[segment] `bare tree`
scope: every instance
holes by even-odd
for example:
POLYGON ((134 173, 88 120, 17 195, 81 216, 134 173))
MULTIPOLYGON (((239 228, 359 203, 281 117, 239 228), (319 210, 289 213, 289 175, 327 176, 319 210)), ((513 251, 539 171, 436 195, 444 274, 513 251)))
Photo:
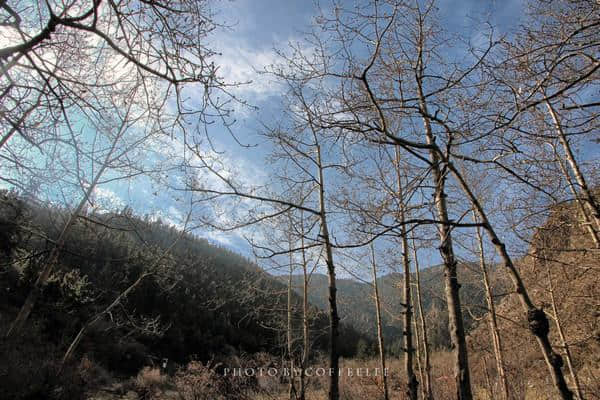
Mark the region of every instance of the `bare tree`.
MULTIPOLYGON (((425 379, 424 373, 423 358, 423 348, 421 342, 421 329, 418 323, 417 316, 417 311, 413 315, 413 319, 412 323, 415 337, 415 358, 417 366, 417 370, 419 378, 419 381, 422 385, 425 379)), ((421 386, 420 392, 423 399, 425 396, 425 389, 421 386)))
MULTIPOLYGON (((420 5, 410 6, 396 2, 386 2, 386 4, 370 4, 343 12, 338 7, 334 17, 320 16, 320 35, 325 31, 333 35, 330 42, 314 33, 310 40, 320 47, 315 60, 296 50, 296 58, 288 61, 294 70, 287 76, 317 80, 329 78, 339 81, 340 85, 327 93, 332 99, 329 108, 312 114, 320 116, 314 121, 323 129, 335 129, 347 135, 349 143, 361 139, 379 144, 396 145, 415 158, 421 168, 431 173, 434 199, 433 206, 437 227, 440 241, 440 251, 445 265, 446 298, 450 317, 450 333, 455 363, 455 376, 457 384, 457 398, 472 399, 469 375, 467 353, 453 246, 451 233, 454 223, 448 209, 446 189, 448 154, 441 149, 440 138, 432 124, 439 124, 437 117, 429 112, 428 101, 439 92, 452 90, 462 79, 460 73, 454 73, 440 89, 432 85, 431 93, 426 92, 426 81, 432 80, 426 60, 436 55, 432 49, 437 44, 426 44, 433 32, 425 25, 432 20, 433 4, 428 4, 423 11, 420 5), (405 117, 407 126, 415 127, 418 120, 423 124, 423 131, 406 133, 399 130, 405 117), (352 49, 366 44, 367 58, 353 56, 352 49), (336 43, 339 49, 329 49, 329 43, 336 43), (411 79, 410 86, 405 89, 405 82, 411 79), (396 78, 395 68, 399 69, 400 77, 396 78), (411 90, 411 97, 404 90, 411 90)), ((453 137, 447 137, 449 147, 453 137)), ((405 329, 410 329, 410 319, 405 329)))
POLYGON ((328 54, 326 40, 314 40, 321 45, 320 51, 326 54, 320 64, 307 62, 305 58, 295 64, 302 66, 309 76, 326 76, 340 81, 340 86, 330 93, 337 106, 318 121, 325 128, 338 128, 352 138, 358 135, 371 142, 397 145, 425 166, 431 173, 434 200, 433 204, 440 241, 440 250, 444 263, 450 334, 454 358, 457 399, 472 399, 467 352, 460 300, 452 233, 454 227, 468 225, 454 221, 464 217, 474 207, 480 222, 471 226, 481 226, 489 236, 509 275, 528 321, 531 334, 536 338, 554 384, 562 398, 569 399, 573 397, 565 382, 560 356, 553 351, 549 338, 549 324, 544 312, 535 306, 505 244, 500 238, 498 226, 493 223, 472 190, 471 186, 456 162, 465 161, 477 164, 485 161, 464 155, 460 150, 472 149, 473 143, 490 138, 489 133, 499 128, 485 113, 472 113, 473 105, 464 100, 472 98, 492 104, 493 94, 485 92, 486 84, 478 80, 475 72, 495 45, 491 38, 487 47, 469 54, 470 65, 446 62, 435 49, 448 43, 437 34, 440 30, 435 21, 433 4, 409 6, 392 2, 379 7, 377 3, 343 13, 338 9, 333 18, 322 17, 322 31, 330 32, 341 49, 328 54), (465 210, 451 210, 447 198, 449 194, 465 200, 471 206, 465 210), (365 46, 370 55, 367 59, 353 56, 352 48, 365 46), (390 113, 400 113, 410 130, 390 120, 390 113), (414 131, 418 119, 422 123, 423 130, 414 131), (448 190, 447 183, 449 179, 455 185, 448 190))
POLYGON ((577 145, 593 141, 592 137, 598 126, 598 103, 590 100, 590 93, 596 89, 600 62, 597 56, 599 45, 597 5, 590 1, 553 1, 550 7, 544 1, 532 0, 526 6, 527 19, 511 40, 502 41, 502 50, 496 62, 491 64, 489 72, 493 79, 497 99, 505 103, 505 111, 499 113, 498 126, 501 137, 494 141, 502 147, 502 156, 496 152, 497 160, 501 157, 510 163, 510 168, 505 168, 505 172, 509 172, 530 190, 534 190, 547 197, 551 207, 558 202, 566 200, 564 190, 560 185, 565 183, 579 207, 583 224, 590 234, 597 248, 599 241, 599 208, 597 196, 589 185, 592 170, 585 165, 593 161, 584 152, 576 153, 577 145), (549 169, 549 164, 557 164, 562 180, 552 179, 543 171, 549 169), (548 154, 548 147, 553 151, 548 154))
POLYGON ((373 242, 371 242, 370 252, 371 250, 371 259, 373 284, 373 296, 375 304, 377 336, 381 371, 383 371, 382 379, 384 396, 385 400, 389 400, 389 394, 386 370, 386 363, 385 346, 382 328, 382 323, 380 297, 377 276, 377 269, 373 242))
POLYGON ((400 235, 402 245, 403 281, 403 296, 402 300, 404 308, 404 322, 403 326, 404 344, 404 365, 406 373, 407 394, 410 400, 416 400, 418 397, 418 382, 414 373, 413 366, 413 362, 414 348, 413 343, 412 320, 413 311, 411 289, 411 275, 410 260, 408 240, 408 233, 406 225, 406 211, 407 207, 403 195, 403 190, 402 177, 400 163, 400 150, 396 145, 395 150, 395 167, 397 178, 398 213, 399 217, 397 221, 401 224, 400 235))
POLYGON ((304 212, 300 209, 300 219, 299 223, 300 229, 300 238, 302 274, 302 320, 303 344, 302 355, 300 363, 300 383, 298 400, 306 400, 306 383, 305 370, 307 367, 310 355, 310 342, 309 315, 309 307, 308 294, 310 273, 308 267, 308 263, 305 246, 304 212))
POLYGON ((217 67, 211 59, 216 53, 205 45, 209 35, 218 27, 207 1, 184 1, 167 5, 161 3, 133 0, 115 2, 98 0, 36 1, 31 2, 3 1, 0 7, 3 35, 11 41, 0 49, 0 121, 6 133, 0 142, 3 146, 16 133, 34 146, 59 136, 62 130, 69 129, 89 113, 114 111, 112 100, 123 95, 123 83, 136 82, 143 88, 140 94, 146 104, 148 118, 157 122, 166 133, 180 128, 184 117, 198 117, 198 128, 204 130, 203 124, 213 117, 226 116, 226 105, 232 97, 227 95, 216 101, 215 92, 227 93, 227 86, 217 74, 217 67), (194 106, 187 95, 189 90, 201 90, 201 96, 195 96, 194 106), (173 104, 176 112, 169 111, 169 103, 173 104))
MULTIPOLYGON (((101 159, 97 160, 99 166, 90 183, 86 185, 82 180, 81 187, 83 194, 76 207, 70 213, 68 218, 59 234, 58 238, 54 241, 54 245, 43 266, 39 275, 18 314, 6 333, 6 337, 10 337, 20 332, 41 295, 44 287, 57 263, 62 250, 65 244, 66 236, 71 227, 79 217, 87 204, 91 204, 91 200, 92 194, 97 187, 107 169, 114 167, 119 163, 119 159, 126 154, 121 147, 123 137, 131 127, 139 121, 131 112, 131 106, 124 112, 117 114, 117 120, 113 126, 103 127, 112 131, 108 149, 104 149, 100 153, 101 159)), ((81 166, 77 165, 77 171, 82 174, 81 166)))
MULTIPOLYGON (((217 27, 206 1, 185 1, 170 5, 136 0, 117 2, 75 0, 67 2, 51 1, 14 2, 4 1, 0 3, 3 36, 11 41, 0 49, 0 125, 4 133, 0 141, 1 171, 0 180, 25 192, 42 182, 52 185, 46 170, 39 167, 41 157, 57 179, 82 191, 81 199, 71 212, 31 292, 7 333, 9 337, 20 330, 34 307, 49 276, 58 260, 67 232, 85 208, 98 185, 116 179, 104 177, 108 170, 130 177, 149 172, 147 166, 133 166, 133 153, 141 144, 158 135, 186 135, 190 130, 184 125, 194 119, 198 130, 205 133, 205 124, 216 117, 226 121, 229 111, 226 105, 234 98, 227 93, 228 87, 216 73, 217 68, 211 59, 216 53, 204 45, 205 39, 217 27), (108 147, 99 151, 86 149, 82 143, 108 143, 108 147), (191 90, 201 92, 191 104, 189 94, 191 90), (226 93, 221 100, 212 99, 215 92, 226 93), (87 168, 91 168, 91 179, 85 179, 87 168), (72 164, 63 163, 63 159, 72 159, 72 164), (75 182, 67 182, 65 177, 72 177, 75 182)), ((52 187, 54 193, 61 191, 52 187)))
MULTIPOLYGON (((490 334, 494 351, 494 355, 496 360, 496 368, 499 382, 502 392, 502 399, 509 400, 509 395, 508 384, 505 369, 504 356, 499 327, 498 328, 496 309, 492 289, 490 284, 484 249, 484 243, 480 228, 476 227, 476 233, 479 250, 479 262, 481 270, 485 293, 486 301, 488 309, 488 315, 490 330, 490 334)), ((477 217, 474 217, 476 222, 477 217)))
POLYGON ((422 337, 423 359, 424 378, 421 386, 422 390, 422 396, 424 400, 432 400, 431 373, 431 366, 429 348, 429 342, 427 332, 427 327, 423 307, 421 289, 419 266, 418 256, 418 252, 413 236, 413 251, 415 266, 416 299, 416 303, 418 307, 419 320, 420 324, 422 337))
MULTIPOLYGON (((293 106, 289 115, 294 125, 287 131, 280 127, 268 129, 265 135, 271 140, 278 152, 272 157, 290 166, 280 180, 284 185, 279 194, 267 193, 262 194, 254 189, 245 190, 240 184, 213 165, 194 146, 189 149, 196 152, 199 166, 189 165, 190 171, 207 170, 220 181, 222 187, 211 187, 193 179, 186 188, 196 193, 203 193, 210 202, 217 198, 242 198, 264 206, 260 211, 253 212, 243 221, 230 226, 216 226, 221 229, 237 229, 276 217, 292 210, 303 211, 314 219, 311 232, 306 231, 306 236, 316 231, 316 237, 311 237, 310 243, 304 243, 302 249, 322 247, 328 277, 329 331, 329 400, 339 400, 339 317, 337 304, 336 267, 334 260, 334 245, 330 234, 327 184, 324 172, 338 166, 334 163, 330 163, 324 158, 320 128, 314 124, 313 115, 302 86, 288 81, 293 106), (302 197, 301 201, 289 200, 299 185, 308 185, 312 186, 302 197), (276 206, 265 211, 264 205, 276 206)), ((274 256, 282 254, 267 251, 267 256, 274 256)), ((284 253, 301 250, 298 248, 287 249, 284 253)))
POLYGON ((297 392, 295 386, 294 364, 293 347, 293 307, 292 302, 294 263, 293 254, 292 223, 291 217, 290 220, 290 225, 288 235, 289 257, 289 267, 287 287, 287 320, 286 333, 287 355, 289 364, 290 374, 288 393, 290 400, 296 397, 297 392))

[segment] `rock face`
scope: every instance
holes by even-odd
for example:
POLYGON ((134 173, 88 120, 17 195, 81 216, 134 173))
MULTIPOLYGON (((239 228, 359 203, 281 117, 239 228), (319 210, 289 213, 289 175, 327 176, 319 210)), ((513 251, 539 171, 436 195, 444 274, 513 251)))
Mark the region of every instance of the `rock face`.
MULTIPOLYGON (((571 204, 555 208, 549 219, 535 234, 527 255, 517 263, 525 284, 535 304, 544 310, 549 322, 550 337, 555 350, 564 360, 563 370, 571 388, 575 386, 566 360, 564 344, 558 330, 557 316, 571 354, 573 370, 578 377, 585 398, 594 393, 600 393, 600 383, 597 379, 600 372, 600 270, 600 252, 595 249, 589 233, 580 225, 575 207, 571 204), (553 302, 556 309, 557 317, 554 311, 553 302)), ((516 296, 511 294, 498 303, 497 310, 500 333, 503 344, 508 382, 517 398, 555 398, 545 364, 533 336, 528 333, 527 319, 522 312, 516 296)), ((487 321, 483 319, 469 337, 470 357, 473 364, 473 371, 477 371, 475 384, 485 388, 487 379, 495 380, 494 358, 487 321)))

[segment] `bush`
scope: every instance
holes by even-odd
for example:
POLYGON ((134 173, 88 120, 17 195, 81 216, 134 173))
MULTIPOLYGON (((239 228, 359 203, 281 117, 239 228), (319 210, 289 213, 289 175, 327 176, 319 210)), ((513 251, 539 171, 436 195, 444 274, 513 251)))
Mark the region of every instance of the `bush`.
POLYGON ((218 365, 212 367, 210 361, 205 365, 197 361, 192 361, 187 364, 186 369, 181 369, 176 373, 175 380, 176 389, 182 398, 186 400, 213 400, 226 399, 225 395, 226 389, 224 385, 223 377, 215 371, 218 365))
POLYGON ((79 363, 78 372, 82 379, 86 384, 86 386, 92 388, 105 385, 111 382, 112 378, 109 372, 86 355, 85 354, 79 363))
POLYGON ((144 367, 138 374, 136 378, 136 386, 141 389, 154 389, 163 387, 167 381, 167 377, 162 375, 159 368, 155 367, 144 367))
POLYGON ((62 353, 52 344, 41 340, 41 325, 31 320, 21 337, 0 341, 0 398, 9 400, 32 399, 75 400, 83 398, 83 392, 85 388, 85 384, 76 366, 68 365, 59 374, 60 357, 62 353))

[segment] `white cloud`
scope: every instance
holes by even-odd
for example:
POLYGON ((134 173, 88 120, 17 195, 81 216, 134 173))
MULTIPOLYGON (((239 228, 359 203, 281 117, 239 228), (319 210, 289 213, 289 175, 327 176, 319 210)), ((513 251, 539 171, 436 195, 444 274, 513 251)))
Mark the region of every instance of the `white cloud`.
POLYGON ((9 26, 0 26, 0 48, 4 48, 16 45, 21 43, 22 41, 17 31, 13 28, 9 26))
POLYGON ((93 210, 96 212, 106 212, 115 211, 121 209, 125 206, 125 203, 121 197, 116 194, 113 190, 106 188, 100 187, 96 187, 93 192, 91 201, 93 205, 93 210))
POLYGON ((272 76, 264 73, 265 69, 274 64, 278 61, 278 56, 273 49, 255 49, 243 45, 242 43, 233 45, 229 44, 222 44, 219 48, 223 50, 220 56, 216 57, 216 62, 219 66, 219 74, 226 83, 245 83, 234 89, 235 94, 243 95, 249 95, 265 97, 282 92, 282 87, 272 76))
POLYGON ((230 248, 234 246, 231 236, 219 231, 208 231, 202 233, 202 237, 212 242, 225 246, 230 247, 230 248))

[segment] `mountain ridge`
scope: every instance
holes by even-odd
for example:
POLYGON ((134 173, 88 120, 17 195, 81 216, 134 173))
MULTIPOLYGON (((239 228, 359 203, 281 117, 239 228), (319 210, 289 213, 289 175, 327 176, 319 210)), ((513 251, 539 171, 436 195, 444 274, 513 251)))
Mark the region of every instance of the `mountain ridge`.
MULTIPOLYGON (((373 339, 376 338, 375 310, 372 281, 363 282, 353 279, 343 278, 336 280, 339 313, 341 320, 352 326, 361 333, 373 339)), ((423 307, 433 348, 443 349, 449 346, 443 275, 443 265, 435 265, 419 269, 420 275, 423 307)), ((391 272, 377 278, 382 306, 382 323, 384 337, 391 352, 400 354, 402 342, 402 293, 398 287, 403 281, 403 273, 391 272)), ((461 298, 464 310, 465 324, 467 331, 471 331, 476 325, 476 320, 484 314, 486 309, 485 299, 481 286, 481 277, 479 267, 473 264, 459 263, 458 272, 461 283, 461 298)), ((309 302, 324 310, 328 308, 327 275, 313 272, 309 281, 309 302)), ((508 282, 504 276, 497 272, 498 268, 492 265, 490 271, 493 289, 496 293, 505 293, 508 282)), ((295 291, 301 293, 304 275, 292 274, 292 284, 295 291)), ((411 275, 413 287, 413 305, 416 300, 414 285, 417 279, 414 271, 411 275)), ((288 276, 276 276, 281 281, 287 281, 288 276)))

